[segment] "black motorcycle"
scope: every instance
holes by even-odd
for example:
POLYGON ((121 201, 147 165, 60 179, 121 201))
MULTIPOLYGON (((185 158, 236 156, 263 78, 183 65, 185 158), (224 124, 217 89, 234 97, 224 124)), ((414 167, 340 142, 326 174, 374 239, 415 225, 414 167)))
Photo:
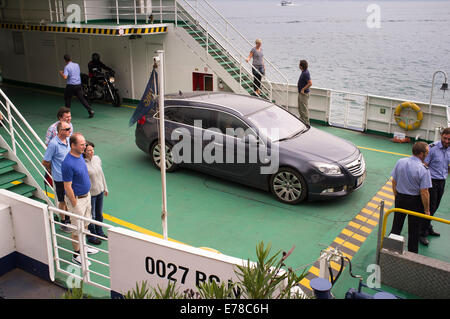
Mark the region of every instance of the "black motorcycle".
POLYGON ((93 72, 88 75, 83 73, 81 75, 83 94, 90 104, 94 100, 101 100, 105 101, 110 102, 116 107, 120 106, 122 102, 118 89, 115 88, 114 84, 115 82, 114 71, 99 71, 94 68, 93 72))

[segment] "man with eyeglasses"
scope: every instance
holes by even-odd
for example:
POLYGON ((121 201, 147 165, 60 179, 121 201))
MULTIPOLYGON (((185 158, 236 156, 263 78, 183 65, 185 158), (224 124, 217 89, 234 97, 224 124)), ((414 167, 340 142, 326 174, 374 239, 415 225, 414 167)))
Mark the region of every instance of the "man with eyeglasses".
MULTIPOLYGON (((48 172, 52 175, 56 192, 58 203, 58 209, 67 210, 67 208, 64 199, 64 188, 62 176, 61 167, 63 161, 70 150, 69 139, 72 132, 69 124, 63 121, 57 123, 57 136, 51 140, 47 147, 42 163, 48 172)), ((69 223, 69 216, 61 214, 60 219, 62 223, 67 224, 69 223)), ((65 226, 61 226, 61 231, 70 232, 69 228, 65 226)))
POLYGON ((45 140, 45 145, 48 145, 53 138, 57 135, 57 126, 59 122, 65 122, 69 124, 71 128, 71 135, 73 131, 73 126, 71 122, 71 109, 64 106, 63 106, 58 109, 57 116, 58 121, 54 123, 48 128, 45 140))
MULTIPOLYGON (((70 144, 70 150, 63 162, 61 168, 66 196, 65 201, 69 212, 76 214, 83 217, 91 219, 91 199, 90 192, 91 184, 86 163, 82 154, 86 147, 86 141, 84 137, 81 133, 76 132, 71 135, 69 142, 70 144)), ((81 259, 78 232, 72 232, 73 245, 74 253, 71 261, 81 266, 81 259)), ((95 245, 100 245, 101 241, 97 238, 92 236, 88 236, 88 242, 95 245)), ((93 254, 99 251, 89 247, 85 247, 88 254, 93 254)), ((82 228, 87 230, 89 224, 81 220, 82 228)), ((74 218, 71 219, 73 225, 76 226, 77 220, 74 218)))

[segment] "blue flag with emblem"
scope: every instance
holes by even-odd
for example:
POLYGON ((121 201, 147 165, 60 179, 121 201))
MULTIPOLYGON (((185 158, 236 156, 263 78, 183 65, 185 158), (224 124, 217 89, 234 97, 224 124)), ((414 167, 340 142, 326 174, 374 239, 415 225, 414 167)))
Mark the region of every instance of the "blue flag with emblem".
POLYGON ((153 108, 156 108, 158 104, 158 75, 154 67, 152 72, 143 95, 135 111, 130 119, 129 124, 129 128, 133 125, 149 111, 153 108))

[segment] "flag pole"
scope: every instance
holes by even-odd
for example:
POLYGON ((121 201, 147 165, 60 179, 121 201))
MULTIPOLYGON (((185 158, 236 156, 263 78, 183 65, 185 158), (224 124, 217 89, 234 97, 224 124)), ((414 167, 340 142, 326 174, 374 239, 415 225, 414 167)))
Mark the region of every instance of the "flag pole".
POLYGON ((166 184, 166 156, 165 143, 164 102, 164 50, 159 50, 155 52, 159 55, 155 59, 159 65, 159 77, 158 82, 159 86, 158 90, 159 108, 159 120, 160 152, 160 165, 162 188, 162 211, 161 215, 164 239, 167 240, 168 239, 167 218, 167 207, 166 184))

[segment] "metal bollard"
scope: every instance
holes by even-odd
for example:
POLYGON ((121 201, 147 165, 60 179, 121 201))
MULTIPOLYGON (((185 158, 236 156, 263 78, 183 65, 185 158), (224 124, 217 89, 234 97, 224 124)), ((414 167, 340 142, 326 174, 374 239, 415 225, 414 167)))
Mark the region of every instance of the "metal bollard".
POLYGON ((317 299, 333 299, 333 298, 330 291, 331 291, 332 285, 329 281, 323 278, 315 278, 310 281, 310 285, 313 290, 314 294, 317 299))

